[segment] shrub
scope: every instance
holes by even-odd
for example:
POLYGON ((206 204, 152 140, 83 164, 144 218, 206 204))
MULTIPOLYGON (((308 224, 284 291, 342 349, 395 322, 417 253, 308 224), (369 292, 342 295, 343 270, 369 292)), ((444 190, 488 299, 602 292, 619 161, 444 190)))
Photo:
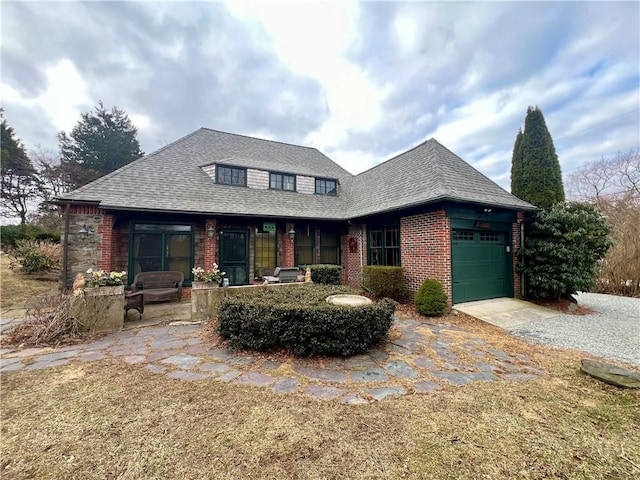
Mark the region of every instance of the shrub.
POLYGON ((525 248, 520 249, 518 271, 525 273, 526 293, 528 297, 556 299, 570 296, 580 291, 588 291, 593 285, 598 272, 598 265, 612 245, 610 238, 610 227, 600 212, 592 205, 578 203, 557 204, 547 211, 538 212, 537 216, 529 220, 525 225, 525 248))
POLYGON ((60 232, 55 232, 47 231, 35 225, 4 225, 0 227, 0 244, 3 250, 10 250, 16 248, 19 240, 33 240, 48 241, 54 243, 59 243, 60 239, 60 232))
POLYGON ((61 260, 61 246, 47 241, 23 240, 18 240, 16 247, 13 253, 14 259, 11 264, 12 269, 18 268, 24 273, 48 272, 59 268, 61 260))
POLYGON ((416 309, 418 313, 429 316, 439 316, 444 314, 447 309, 447 296, 440 282, 432 279, 426 279, 422 284, 415 297, 416 309))
POLYGON ((342 286, 325 286, 312 284, 292 286, 288 288, 267 288, 255 293, 226 298, 219 304, 218 333, 227 340, 232 348, 247 348, 259 350, 268 350, 283 348, 297 355, 336 355, 347 356, 364 352, 382 340, 391 326, 396 302, 386 299, 379 303, 357 307, 344 307, 326 303, 326 297, 333 294, 354 293, 350 288, 342 286))
POLYGON ((310 265, 309 267, 311 271, 311 279, 314 283, 324 285, 341 285, 341 279, 342 267, 338 265, 324 264, 318 264, 316 265, 310 265))
POLYGON ((380 266, 365 266, 363 269, 363 287, 369 292, 378 298, 386 297, 391 298, 399 301, 407 295, 407 290, 404 278, 404 270, 402 267, 380 266))

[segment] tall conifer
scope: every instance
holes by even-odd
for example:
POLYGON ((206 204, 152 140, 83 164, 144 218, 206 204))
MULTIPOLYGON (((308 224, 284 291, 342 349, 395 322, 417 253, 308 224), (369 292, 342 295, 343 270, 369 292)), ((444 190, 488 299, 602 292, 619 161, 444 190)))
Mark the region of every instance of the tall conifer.
POLYGON ((549 209, 554 204, 564 202, 565 197, 560 166, 551 135, 548 131, 544 117, 539 107, 529 107, 526 114, 524 132, 519 133, 515 143, 512 164, 512 193, 522 199, 544 209, 549 209))

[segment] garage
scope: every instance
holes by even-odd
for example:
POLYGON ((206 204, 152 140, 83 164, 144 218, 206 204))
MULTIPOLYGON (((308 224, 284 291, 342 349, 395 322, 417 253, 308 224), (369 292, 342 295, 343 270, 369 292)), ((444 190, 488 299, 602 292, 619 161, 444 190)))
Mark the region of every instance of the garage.
POLYGON ((452 299, 454 304, 478 300, 502 297, 513 297, 511 239, 508 231, 486 231, 470 229, 453 228, 451 232, 452 274, 452 299))

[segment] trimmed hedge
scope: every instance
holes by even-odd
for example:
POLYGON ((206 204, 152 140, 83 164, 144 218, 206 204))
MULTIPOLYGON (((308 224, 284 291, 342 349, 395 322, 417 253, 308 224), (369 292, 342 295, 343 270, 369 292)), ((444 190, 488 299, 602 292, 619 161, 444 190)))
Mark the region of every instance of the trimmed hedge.
POLYGON ((404 275, 404 268, 400 267, 384 266, 363 266, 363 287, 368 291, 378 298, 386 297, 391 298, 396 300, 400 300, 407 296, 408 292, 405 284, 404 275))
POLYGON ((60 232, 55 232, 47 231, 40 227, 35 225, 2 225, 0 228, 0 246, 4 249, 16 248, 19 240, 31 240, 50 241, 54 243, 60 243, 60 232))
POLYGON ((383 339, 391 326, 396 303, 388 299, 370 305, 355 307, 337 306, 326 302, 326 296, 342 293, 355 294, 353 290, 343 286, 333 287, 311 284, 287 288, 266 288, 256 293, 225 298, 220 304, 218 311, 218 334, 228 341, 230 347, 238 349, 272 350, 282 348, 300 356, 323 355, 333 355, 348 356, 365 352, 383 339))
POLYGON ((421 314, 429 316, 439 316, 444 314, 447 309, 447 296, 440 282, 432 279, 426 279, 421 286, 415 296, 416 310, 421 314))
POLYGON ((342 267, 338 265, 326 264, 317 264, 315 265, 309 265, 311 273, 311 279, 314 283, 324 285, 341 285, 341 279, 342 267))

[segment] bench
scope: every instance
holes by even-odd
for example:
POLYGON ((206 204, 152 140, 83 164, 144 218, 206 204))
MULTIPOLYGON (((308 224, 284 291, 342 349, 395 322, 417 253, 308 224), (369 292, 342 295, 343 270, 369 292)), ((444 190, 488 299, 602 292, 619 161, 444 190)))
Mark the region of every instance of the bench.
POLYGON ((150 301, 179 300, 182 298, 182 290, 184 279, 184 273, 177 271, 156 271, 154 272, 140 272, 135 277, 131 289, 131 293, 140 292, 144 293, 144 302, 150 301))
POLYGON ((292 283, 298 281, 299 269, 296 267, 276 267, 272 275, 265 275, 265 273, 271 273, 265 271, 266 269, 261 270, 261 275, 265 282, 270 283, 292 283))

